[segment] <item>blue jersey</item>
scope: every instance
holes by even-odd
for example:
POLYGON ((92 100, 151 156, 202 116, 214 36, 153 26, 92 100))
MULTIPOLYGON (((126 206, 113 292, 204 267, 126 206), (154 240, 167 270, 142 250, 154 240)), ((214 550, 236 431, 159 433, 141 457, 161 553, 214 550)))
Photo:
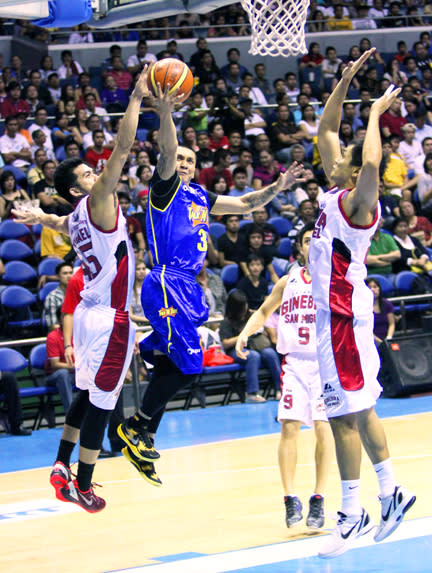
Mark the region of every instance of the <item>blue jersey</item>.
POLYGON ((153 362, 154 351, 163 352, 184 374, 196 374, 202 370, 202 352, 197 327, 208 319, 208 308, 202 288, 195 279, 204 262, 208 246, 209 211, 216 196, 210 195, 200 186, 195 184, 185 185, 177 175, 167 181, 162 181, 156 172, 154 177, 159 193, 150 187, 149 202, 147 210, 147 240, 153 256, 154 266, 151 272, 144 281, 141 293, 141 300, 144 312, 153 329, 152 333, 140 342, 141 354, 146 361, 153 362), (155 205, 161 196, 166 200, 166 206, 160 208, 155 205), (163 194, 166 186, 167 192, 163 194))
POLYGON ((208 249, 209 215, 210 206, 208 196, 205 190, 199 185, 191 183, 187 186, 179 179, 176 191, 167 206, 163 209, 156 208, 152 202, 152 194, 150 189, 146 223, 148 244, 152 254, 154 263, 160 265, 165 265, 197 274, 203 265, 208 249))

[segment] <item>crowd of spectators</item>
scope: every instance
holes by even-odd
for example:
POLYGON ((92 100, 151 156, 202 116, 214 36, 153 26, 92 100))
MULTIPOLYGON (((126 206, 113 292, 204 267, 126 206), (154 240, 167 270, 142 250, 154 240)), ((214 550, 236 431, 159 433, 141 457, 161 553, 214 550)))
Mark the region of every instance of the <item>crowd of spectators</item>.
MULTIPOLYGON (((226 52, 226 61, 217 61, 204 36, 200 36, 188 62, 196 81, 191 97, 174 112, 179 141, 197 153, 196 181, 214 193, 241 196, 272 183, 294 160, 303 164, 303 182, 277 195, 269 205, 242 218, 237 215, 211 218, 208 261, 197 279, 204 288, 212 316, 223 316, 228 291, 237 285, 246 295, 248 307, 253 310, 259 306, 279 277, 298 260, 295 242, 297 232, 317 215, 319 198, 328 188, 316 143, 320 115, 346 64, 371 46, 367 36, 341 54, 331 45, 322 54, 319 42, 310 43, 308 53, 299 59, 297 73, 288 72, 270 82, 264 63, 257 61, 253 69, 246 69, 239 50, 233 46, 226 52), (235 274, 224 271, 235 266, 235 274)), ((181 43, 170 37, 165 50, 157 54, 150 53, 145 38, 133 36, 126 26, 122 38, 137 39, 135 54, 125 59, 120 45, 113 43, 99 67, 99 74, 90 76, 68 48, 61 53, 61 65, 54 69, 52 58, 44 55, 39 68, 27 69, 19 56, 13 55, 7 66, 0 56, 0 112, 4 134, 0 136, 0 216, 3 221, 12 217, 11 208, 21 202, 36 201, 45 212, 65 215, 71 208, 57 193, 53 178, 56 164, 66 157, 82 156, 98 173, 102 171, 115 143, 118 125, 139 72, 145 65, 167 56, 182 59, 181 43)), ((422 31, 411 47, 400 39, 392 53, 380 54, 377 50, 355 77, 343 110, 340 139, 343 148, 362 141, 365 134, 372 100, 382 94, 392 82, 402 87, 401 96, 381 118, 381 131, 387 163, 380 183, 381 225, 373 239, 366 262, 369 274, 394 279, 400 271, 411 270, 430 284, 432 233, 432 49, 430 33, 422 31)), ((152 263, 147 247, 145 225, 149 183, 159 154, 157 111, 151 100, 144 100, 136 140, 117 187, 119 202, 127 222, 137 258, 136 299, 131 310, 137 325, 145 324, 138 297, 139 286, 152 263)), ((374 11, 375 25, 390 25, 386 17, 405 5, 394 2, 384 9, 381 0, 374 0, 371 7, 356 2, 344 7, 335 2, 320 5, 312 0, 309 15, 331 29, 350 29, 374 11)), ((45 228, 35 245, 33 234, 24 238, 34 250, 35 267, 41 258, 55 257, 73 266, 76 257, 68 238, 45 228)), ((208 36, 217 35, 222 28, 228 33, 233 22, 244 17, 236 4, 218 12, 208 36)), ((62 298, 61 267, 57 277, 39 276, 37 289, 56 278, 61 282, 48 301, 62 298)), ((57 306, 46 306, 45 331, 54 326, 57 306)), ((77 32, 91 41, 92 34, 83 24, 77 32)), ((202 25, 202 17, 195 16, 187 24, 202 25)), ((405 11, 414 19, 411 2, 405 11)), ((426 5, 417 18, 427 17, 426 5)), ((0 275, 6 269, 0 260, 0 275)))

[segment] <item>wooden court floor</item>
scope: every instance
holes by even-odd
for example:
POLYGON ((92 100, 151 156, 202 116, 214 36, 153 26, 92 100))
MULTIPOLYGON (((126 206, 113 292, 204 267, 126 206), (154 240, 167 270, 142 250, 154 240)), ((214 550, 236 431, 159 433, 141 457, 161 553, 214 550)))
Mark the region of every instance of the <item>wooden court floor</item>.
MULTIPOLYGON (((72 505, 56 502, 48 480, 49 468, 45 468, 0 474, 0 514, 8 508, 16 513, 12 519, 0 519, 0 571, 6 573, 42 571, 47 572, 102 572, 134 567, 158 562, 158 557, 185 553, 208 554, 281 542, 314 534, 302 524, 288 531, 284 522, 284 511, 277 459, 278 433, 260 436, 164 450, 157 468, 164 487, 156 488, 144 481, 130 464, 122 457, 98 461, 94 480, 104 485, 96 491, 107 500, 107 508, 99 514, 91 515, 72 505)), ((432 470, 430 440, 432 425, 432 413, 418 413, 384 420, 398 480, 417 494, 418 500, 408 515, 409 519, 432 516, 432 497, 429 492, 432 470)), ((313 433, 304 429, 300 435, 297 477, 297 493, 306 505, 313 486, 313 433)), ((362 476, 362 502, 374 519, 379 520, 376 479, 372 468, 364 456, 362 476)), ((335 514, 339 508, 340 494, 337 468, 334 460, 326 494, 326 515, 335 514)), ((327 519, 325 528, 333 528, 334 520, 327 519)))

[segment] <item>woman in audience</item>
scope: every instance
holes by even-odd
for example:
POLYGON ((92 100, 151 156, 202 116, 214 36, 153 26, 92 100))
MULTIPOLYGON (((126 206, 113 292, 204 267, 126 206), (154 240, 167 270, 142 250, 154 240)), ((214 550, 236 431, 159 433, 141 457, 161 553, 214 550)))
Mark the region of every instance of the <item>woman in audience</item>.
POLYGON ((422 214, 429 218, 430 221, 432 218, 432 153, 426 155, 425 160, 423 166, 424 171, 419 175, 417 183, 417 190, 420 202, 421 202, 421 210, 422 214))
POLYGON ((417 237, 424 246, 430 247, 432 243, 432 223, 425 217, 416 215, 415 212, 414 206, 411 201, 402 199, 399 204, 401 217, 408 225, 408 234, 412 237, 417 237))
POLYGON ((55 125, 52 129, 51 135, 54 147, 55 150, 64 145, 65 141, 69 139, 73 139, 76 143, 80 145, 82 141, 81 135, 79 134, 78 130, 74 129, 69 126, 69 119, 68 115, 64 112, 57 112, 56 117, 55 125))
POLYGON ((0 176, 0 188, 1 192, 0 199, 0 219, 2 220, 12 218, 11 211, 14 207, 14 202, 19 202, 30 201, 30 198, 25 191, 17 186, 16 178, 12 172, 8 171, 3 171, 0 176))
POLYGON ((366 282, 373 294, 374 298, 374 304, 373 308, 374 316, 374 330, 373 328, 375 342, 377 345, 381 344, 384 339, 392 339, 395 329, 395 322, 394 308, 391 302, 384 298, 383 299, 381 287, 378 281, 373 278, 367 278, 366 282))
POLYGON ((387 70, 383 77, 385 79, 387 79, 396 86, 401 87, 408 82, 407 76, 400 68, 400 63, 397 58, 393 58, 387 65, 387 70))
POLYGON ((281 164, 276 161, 273 152, 262 150, 259 155, 259 163, 254 171, 252 184, 255 190, 258 190, 276 181, 280 174, 286 171, 286 170, 281 164))
POLYGON ((224 176, 222 175, 217 175, 212 179, 209 190, 219 195, 227 195, 229 190, 227 182, 224 176))
POLYGON ((190 126, 188 126, 182 130, 182 145, 193 150, 196 153, 199 149, 197 143, 196 132, 194 128, 190 126))
POLYGON ((432 272, 432 263, 425 248, 417 238, 411 237, 408 233, 408 225, 406 221, 400 218, 396 218, 392 226, 392 230, 394 234, 394 238, 398 246, 402 257, 393 263, 393 272, 398 273, 404 270, 410 270, 421 275, 426 275, 432 272))
POLYGON ((319 32, 329 31, 329 26, 327 20, 322 11, 318 9, 313 12, 309 21, 307 25, 308 29, 308 32, 312 33, 319 32))
POLYGON ((319 121, 315 113, 313 105, 306 105, 302 110, 302 118, 299 122, 298 125, 301 131, 303 138, 303 144, 311 143, 318 133, 319 121))
POLYGON ((46 81, 48 77, 49 74, 56 71, 54 67, 52 58, 50 55, 46 55, 42 57, 40 64, 39 73, 40 71, 42 81, 46 81))
POLYGON ((70 123, 71 129, 73 126, 82 139, 85 134, 89 133, 90 130, 87 126, 87 115, 84 109, 76 109, 75 119, 70 123))
POLYGON ((238 337, 250 315, 246 296, 241 290, 234 290, 228 296, 224 318, 219 327, 220 338, 225 352, 233 357, 235 361, 245 365, 246 377, 246 402, 259 403, 267 401, 259 393, 259 381, 258 372, 261 367, 267 367, 270 371, 276 390, 280 390, 280 362, 278 356, 265 332, 259 332, 249 338, 247 358, 243 360, 236 355, 235 346, 238 337))
POLYGON ((141 303, 141 289, 146 276, 151 271, 146 266, 145 262, 141 261, 137 261, 135 268, 135 278, 132 293, 130 311, 130 317, 137 327, 142 326, 148 323, 143 311, 141 303))
POLYGON ((320 45, 316 42, 310 42, 308 53, 304 55, 301 59, 298 67, 300 71, 306 67, 314 68, 321 65, 324 57, 321 53, 320 49, 320 45))

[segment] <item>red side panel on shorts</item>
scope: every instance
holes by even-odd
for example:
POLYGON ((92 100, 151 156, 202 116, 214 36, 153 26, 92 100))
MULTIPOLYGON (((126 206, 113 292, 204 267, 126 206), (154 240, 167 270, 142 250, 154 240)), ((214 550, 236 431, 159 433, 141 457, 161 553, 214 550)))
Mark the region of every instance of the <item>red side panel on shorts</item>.
POLYGON ((117 385, 123 369, 129 342, 129 320, 126 313, 121 311, 117 311, 114 320, 114 324, 103 360, 95 377, 95 383, 98 388, 107 392, 111 392, 117 385))
POLYGON ((353 391, 361 389, 364 385, 364 381, 359 354, 354 335, 353 323, 352 300, 353 287, 345 277, 350 263, 342 254, 333 250, 332 257, 332 273, 330 283, 331 338, 336 367, 341 385, 344 390, 353 391))

